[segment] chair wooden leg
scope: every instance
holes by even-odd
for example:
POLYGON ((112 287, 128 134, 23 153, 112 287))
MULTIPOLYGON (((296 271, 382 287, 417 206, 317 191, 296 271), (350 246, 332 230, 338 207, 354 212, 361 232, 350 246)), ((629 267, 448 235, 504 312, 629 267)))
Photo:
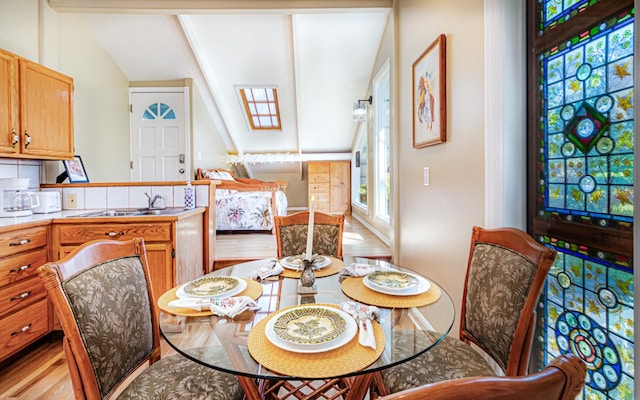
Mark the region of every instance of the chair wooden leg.
POLYGON ((262 400, 262 396, 261 396, 255 381, 251 378, 243 376, 236 376, 245 394, 245 400, 262 400))

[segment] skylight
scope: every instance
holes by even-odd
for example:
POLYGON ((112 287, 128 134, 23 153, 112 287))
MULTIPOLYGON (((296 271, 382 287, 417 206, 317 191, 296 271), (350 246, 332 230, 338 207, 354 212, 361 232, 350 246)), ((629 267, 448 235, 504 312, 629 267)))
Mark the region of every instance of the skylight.
POLYGON ((248 87, 239 89, 244 106, 247 118, 250 124, 252 130, 281 130, 281 125, 277 92, 277 88, 263 87, 248 87))

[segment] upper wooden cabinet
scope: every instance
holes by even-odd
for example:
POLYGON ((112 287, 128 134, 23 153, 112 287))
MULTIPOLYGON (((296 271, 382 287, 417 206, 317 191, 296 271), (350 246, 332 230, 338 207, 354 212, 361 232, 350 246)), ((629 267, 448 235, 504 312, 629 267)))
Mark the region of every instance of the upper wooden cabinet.
POLYGON ((73 157, 74 150, 73 131, 73 79, 67 76, 8 52, 0 50, 0 80, 2 89, 0 93, 0 144, 0 156, 41 159, 68 159, 73 157))

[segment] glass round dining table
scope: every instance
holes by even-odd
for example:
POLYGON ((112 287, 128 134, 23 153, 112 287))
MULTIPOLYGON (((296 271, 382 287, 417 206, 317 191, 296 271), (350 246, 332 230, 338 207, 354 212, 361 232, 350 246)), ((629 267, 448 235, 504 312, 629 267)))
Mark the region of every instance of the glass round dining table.
MULTIPOLYGON (((344 399, 362 399, 370 389, 382 394, 386 392, 379 371, 408 361, 436 346, 449 333, 455 318, 454 304, 448 293, 437 283, 413 271, 384 261, 364 258, 344 257, 344 261, 332 258, 332 262, 341 266, 353 263, 372 265, 379 269, 392 269, 406 272, 427 280, 430 285, 429 291, 440 292, 438 297, 431 300, 429 304, 409 307, 377 305, 379 310, 376 321, 384 334, 380 345, 383 349, 379 357, 368 366, 345 372, 344 367, 338 372, 326 370, 319 376, 312 379, 292 373, 288 374, 274 372, 258 361, 250 354, 248 341, 252 328, 264 329, 264 319, 290 306, 318 304, 339 306, 342 302, 355 300, 344 293, 340 280, 340 272, 325 277, 318 274, 315 283, 318 292, 312 295, 298 293, 299 279, 280 275, 261 280, 262 292, 256 300, 260 309, 241 313, 233 318, 197 313, 182 315, 174 315, 165 311, 160 312, 159 321, 160 330, 167 343, 179 353, 192 360, 213 369, 237 375, 248 400, 287 398, 281 394, 289 390, 298 392, 300 383, 311 385, 311 390, 342 390, 344 399), (317 388, 311 383, 325 381, 317 388)), ((206 276, 230 276, 240 278, 248 278, 259 269, 273 263, 273 258, 241 263, 214 271, 206 276)), ((313 355, 323 357, 321 352, 313 355)), ((359 340, 356 333, 354 341, 359 340)))

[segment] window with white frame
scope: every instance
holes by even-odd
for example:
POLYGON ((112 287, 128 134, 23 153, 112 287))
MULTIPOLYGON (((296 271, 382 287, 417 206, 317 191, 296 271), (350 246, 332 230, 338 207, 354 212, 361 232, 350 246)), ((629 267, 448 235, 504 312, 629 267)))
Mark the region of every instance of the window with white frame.
POLYGON ((358 133, 358 138, 356 143, 355 150, 352 156, 352 198, 354 204, 367 210, 368 180, 368 138, 366 124, 361 124, 358 133))
POLYGON ((390 88, 389 65, 388 60, 374 78, 373 97, 374 115, 373 122, 375 163, 374 161, 375 199, 375 217, 388 224, 390 220, 390 134, 389 126, 390 124, 390 88))

